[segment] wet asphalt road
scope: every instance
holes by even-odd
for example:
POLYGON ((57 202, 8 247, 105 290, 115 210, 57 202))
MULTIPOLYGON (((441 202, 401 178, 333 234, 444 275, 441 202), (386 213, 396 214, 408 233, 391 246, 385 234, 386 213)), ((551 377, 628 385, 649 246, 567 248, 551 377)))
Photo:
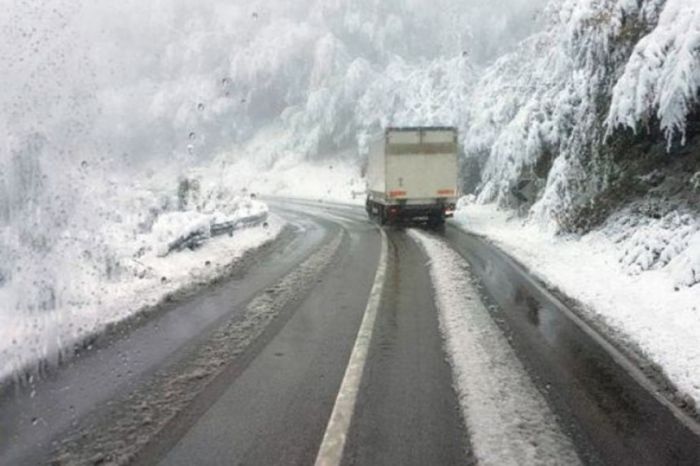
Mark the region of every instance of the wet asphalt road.
POLYGON ((452 226, 445 231, 445 238, 471 265, 484 292, 483 299, 491 304, 494 317, 510 340, 530 374, 564 423, 564 428, 578 446, 579 454, 587 464, 674 465, 700 465, 700 426, 697 422, 666 399, 659 390, 621 348, 615 347, 567 307, 562 300, 539 283, 525 268, 481 238, 452 226))
POLYGON ((233 275, 232 279, 221 285, 169 306, 151 320, 97 342, 87 351, 56 371, 52 371, 20 390, 7 386, 0 394, 0 464, 37 464, 46 460, 53 447, 52 443, 61 438, 71 428, 88 423, 90 418, 96 416, 113 400, 125 395, 148 379, 161 367, 172 364, 183 357, 224 318, 241 312, 244 304, 275 280, 285 274, 323 242, 337 226, 331 222, 309 220, 307 216, 288 212, 286 217, 293 225, 297 232, 288 234, 269 252, 261 263, 246 267, 242 276, 233 275))
POLYGON ((424 253, 401 229, 389 231, 389 265, 383 302, 379 312, 360 390, 361 398, 353 417, 343 465, 446 465, 471 463, 470 449, 466 432, 453 387, 451 370, 443 353, 441 335, 439 331, 438 316, 424 253))
POLYGON ((168 439, 175 444, 160 463, 166 465, 219 464, 269 465, 274 464, 312 464, 314 460, 337 394, 371 288, 379 255, 380 237, 376 227, 366 222, 344 220, 340 223, 348 235, 336 259, 329 267, 311 294, 294 309, 291 319, 254 359, 248 367, 221 395, 180 439, 168 439))
MULTIPOLYGON (((98 429, 110 422, 105 413, 112 400, 125 398, 163 367, 174 367, 226 320, 242 315, 247 304, 334 238, 342 238, 333 259, 317 276, 314 288, 287 305, 264 333, 167 424, 133 460, 141 464, 313 464, 350 356, 378 264, 381 239, 377 227, 367 221, 362 209, 273 201, 272 209, 292 223, 292 230, 232 279, 168 307, 152 319, 96 344, 94 348, 25 389, 6 391, 0 398, 0 464, 39 464, 49 459, 56 442, 75 429, 98 429)), ((542 288, 527 272, 482 240, 449 227, 440 235, 471 263, 483 286, 484 300, 493 305, 494 316, 577 447, 579 455, 587 464, 700 464, 700 438, 696 423, 665 401, 630 362, 572 314, 556 297, 542 288)), ((445 361, 425 255, 401 228, 386 228, 389 244, 388 274, 344 454, 342 464, 471 464, 474 460, 453 387, 450 367, 445 361)))
MULTIPOLYGON (((238 378, 177 442, 160 464, 167 465, 215 464, 270 465, 313 464, 341 382, 372 284, 379 254, 380 237, 375 226, 368 223, 362 214, 344 212, 340 215, 353 221, 343 222, 350 239, 312 294, 294 312, 293 317, 238 378)), ((353 417, 344 463, 362 465, 389 465, 464 464, 468 456, 468 438, 463 427, 448 365, 445 361, 425 258, 416 245, 400 230, 391 235, 389 266, 385 298, 375 327, 356 412, 353 417)))

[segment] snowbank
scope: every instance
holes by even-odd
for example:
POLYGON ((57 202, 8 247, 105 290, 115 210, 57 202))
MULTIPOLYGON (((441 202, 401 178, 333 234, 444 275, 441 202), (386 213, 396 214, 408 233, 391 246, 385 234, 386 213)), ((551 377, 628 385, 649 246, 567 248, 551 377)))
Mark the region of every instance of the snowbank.
POLYGON ((700 332, 700 286, 679 286, 684 282, 689 283, 699 269, 698 226, 688 225, 685 235, 676 228, 666 231, 663 226, 664 222, 684 222, 683 218, 659 220, 657 224, 649 223, 645 228, 655 230, 656 236, 645 234, 643 238, 656 238, 657 249, 642 247, 629 226, 615 229, 616 222, 580 238, 553 236, 532 222, 526 223, 490 205, 463 204, 455 220, 466 229, 485 236, 516 258, 544 282, 581 303, 588 319, 598 323, 609 330, 608 336, 627 346, 661 368, 683 397, 690 396, 700 407, 700 347, 697 343, 700 332))
MULTIPOLYGON (((0 284, 0 380, 45 359, 52 361, 63 351, 71 351, 73 344, 158 303, 173 293, 205 284, 226 273, 234 262, 247 251, 257 248, 274 239, 283 228, 283 221, 277 217, 268 218, 268 209, 264 203, 239 195, 215 183, 205 183, 196 178, 180 180, 180 189, 137 188, 125 189, 123 180, 114 192, 107 186, 101 186, 99 216, 104 222, 84 221, 84 231, 66 230, 58 240, 39 253, 28 250, 9 228, 3 232, 8 244, 17 248, 18 254, 0 284)), ((84 213, 90 218, 96 211, 84 213)))

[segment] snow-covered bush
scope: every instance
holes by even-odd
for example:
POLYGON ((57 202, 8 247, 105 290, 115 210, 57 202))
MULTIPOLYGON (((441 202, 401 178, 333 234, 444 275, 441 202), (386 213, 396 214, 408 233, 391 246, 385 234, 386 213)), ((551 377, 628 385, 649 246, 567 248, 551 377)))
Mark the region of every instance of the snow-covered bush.
POLYGON ((619 244, 623 252, 620 261, 624 268, 631 274, 638 274, 644 271, 663 268, 688 250, 691 239, 700 229, 700 222, 693 216, 687 213, 683 214, 675 211, 656 219, 627 209, 617 214, 611 219, 606 228, 613 240, 619 244))
POLYGON ((696 231, 692 237, 688 240, 687 247, 679 257, 670 265, 675 281, 677 288, 694 286, 700 284, 700 231, 696 231))
POLYGON ((620 251, 619 261, 624 271, 634 276, 652 270, 669 269, 676 288, 690 287, 700 283, 700 256, 698 247, 700 234, 700 219, 691 212, 672 211, 662 216, 657 215, 657 206, 638 204, 614 214, 606 223, 602 230, 613 242, 618 244, 620 251))

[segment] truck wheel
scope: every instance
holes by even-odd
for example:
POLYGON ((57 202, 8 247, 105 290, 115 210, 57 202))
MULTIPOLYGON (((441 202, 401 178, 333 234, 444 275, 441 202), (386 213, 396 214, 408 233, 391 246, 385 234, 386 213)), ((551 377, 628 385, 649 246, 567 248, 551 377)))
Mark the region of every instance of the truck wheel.
POLYGON ((384 207, 385 206, 380 206, 379 209, 379 224, 382 225, 382 226, 387 224, 387 218, 386 211, 384 207))
POLYGON ((428 226, 431 228, 439 229, 443 227, 444 227, 445 221, 445 217, 441 215, 431 215, 428 220, 428 226))

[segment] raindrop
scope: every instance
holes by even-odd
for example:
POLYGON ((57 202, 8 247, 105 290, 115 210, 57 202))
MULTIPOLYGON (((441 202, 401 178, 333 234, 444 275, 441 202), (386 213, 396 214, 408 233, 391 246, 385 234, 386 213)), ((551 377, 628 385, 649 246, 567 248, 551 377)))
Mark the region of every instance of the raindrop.
POLYGON ((31 424, 33 425, 37 425, 39 421, 39 418, 37 417, 33 417, 31 420, 31 424))
POLYGON ((84 159, 81 163, 81 168, 83 169, 87 169, 88 165, 88 162, 85 160, 84 159))
POLYGON ((197 109, 201 112, 205 110, 205 106, 204 103, 199 103, 197 107, 197 109))
POLYGON ((258 19, 259 16, 257 12, 253 12, 252 15, 252 16, 254 19, 258 19))
POLYGON ((190 140, 195 140, 196 136, 196 133, 194 132, 190 132, 188 137, 189 137, 190 140))

